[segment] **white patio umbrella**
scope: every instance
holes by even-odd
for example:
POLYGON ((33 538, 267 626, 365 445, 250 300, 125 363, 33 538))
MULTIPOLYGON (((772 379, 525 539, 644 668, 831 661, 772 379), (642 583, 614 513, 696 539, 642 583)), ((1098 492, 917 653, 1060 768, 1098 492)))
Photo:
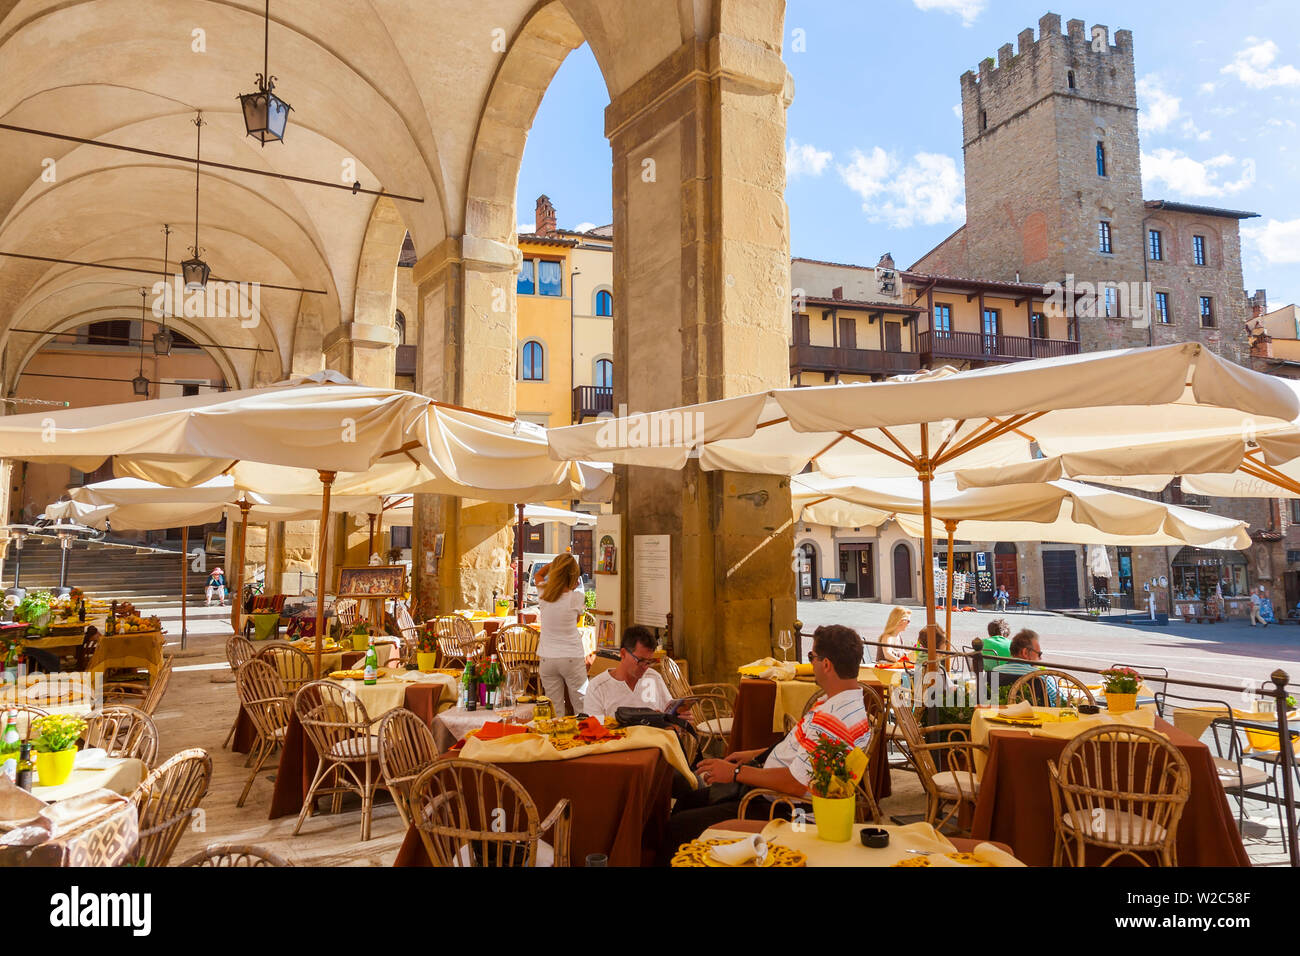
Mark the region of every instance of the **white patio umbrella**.
MULTIPOLYGON (((554 457, 678 468, 695 456, 701 468, 795 476, 811 463, 826 474, 916 477, 921 482, 924 517, 931 514, 930 490, 934 475, 965 468, 1031 461, 1037 456, 1087 452, 1104 463, 1108 451, 1140 444, 1158 433, 1167 444, 1163 469, 1194 441, 1202 462, 1212 449, 1228 471, 1237 468, 1245 451, 1242 434, 1285 428, 1300 412, 1300 398, 1279 380, 1226 362, 1196 343, 1088 354, 959 372, 946 368, 875 383, 780 389, 702 404, 554 429, 548 435, 554 457)), ((928 624, 935 624, 932 579, 923 575, 928 624)), ((1125 463, 1130 474, 1156 472, 1155 461, 1125 463)), ((932 525, 924 520, 925 553, 932 553, 932 525)))

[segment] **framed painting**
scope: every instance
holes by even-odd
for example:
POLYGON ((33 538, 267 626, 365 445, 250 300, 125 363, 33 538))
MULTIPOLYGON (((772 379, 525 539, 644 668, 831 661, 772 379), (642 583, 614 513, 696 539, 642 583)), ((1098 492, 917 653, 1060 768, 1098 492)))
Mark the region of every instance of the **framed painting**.
POLYGON ((406 570, 405 565, 376 565, 378 566, 344 567, 339 569, 339 577, 336 592, 339 597, 350 597, 358 599, 376 599, 399 598, 405 594, 406 570))

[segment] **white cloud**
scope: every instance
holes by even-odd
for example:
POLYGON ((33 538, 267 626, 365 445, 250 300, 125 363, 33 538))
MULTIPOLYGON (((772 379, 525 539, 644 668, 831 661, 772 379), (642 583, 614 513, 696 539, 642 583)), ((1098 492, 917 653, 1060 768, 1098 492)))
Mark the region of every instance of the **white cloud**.
POLYGON ((913 0, 915 7, 924 12, 935 11, 960 15, 964 26, 970 26, 985 7, 985 0, 913 0))
POLYGON ((1205 82, 1200 85, 1199 90, 1200 93, 1208 95, 1213 93, 1216 88, 1216 84, 1212 82, 1205 82))
POLYGON ((929 153, 917 153, 906 164, 877 146, 867 153, 854 149, 850 164, 837 166, 842 181, 863 199, 862 209, 872 222, 885 222, 897 228, 907 228, 919 223, 926 225, 964 220, 965 215, 963 178, 953 159, 949 156, 929 153))
POLYGON ((963 117, 962 109, 960 104, 954 104, 952 107, 952 111, 955 117, 960 121, 963 117))
POLYGON ((1232 63, 1222 68, 1221 73, 1235 76, 1249 87, 1261 89, 1277 86, 1300 86, 1300 69, 1288 64, 1274 65, 1279 52, 1277 44, 1271 40, 1261 40, 1256 37, 1249 37, 1245 40, 1249 45, 1237 52, 1232 63))
POLYGON ((1165 130, 1181 116, 1181 99, 1170 94, 1163 89, 1157 76, 1153 74, 1148 74, 1140 79, 1137 85, 1137 91, 1140 103, 1139 128, 1141 132, 1160 132, 1165 130))
POLYGON ((1238 160, 1226 153, 1204 161, 1196 160, 1178 150, 1162 148, 1140 154, 1144 181, 1148 183, 1161 183, 1173 193, 1192 198, 1223 196, 1241 191, 1254 183, 1256 176, 1255 161, 1248 158, 1240 161, 1240 174, 1236 180, 1221 181, 1221 176, 1232 175, 1232 168, 1238 166, 1238 160))
POLYGON ((589 222, 583 222, 573 227, 573 231, 578 232, 586 232, 596 228, 597 223, 589 222))
POLYGON ((1195 139, 1202 142, 1209 140, 1212 135, 1210 131, 1199 129, 1193 120, 1189 118, 1184 120, 1181 127, 1182 131, 1186 137, 1195 139))
POLYGON ((1270 219, 1262 225, 1243 225, 1241 231, 1244 238, 1253 245, 1263 259, 1270 265, 1300 263, 1300 218, 1287 221, 1270 219))
POLYGON ((819 150, 811 144, 800 144, 792 138, 788 143, 786 150, 786 173, 789 180, 803 175, 820 176, 833 157, 830 151, 819 150))
POLYGON ((536 227, 534 223, 519 223, 516 227, 517 233, 524 234, 532 234, 535 230, 536 227))

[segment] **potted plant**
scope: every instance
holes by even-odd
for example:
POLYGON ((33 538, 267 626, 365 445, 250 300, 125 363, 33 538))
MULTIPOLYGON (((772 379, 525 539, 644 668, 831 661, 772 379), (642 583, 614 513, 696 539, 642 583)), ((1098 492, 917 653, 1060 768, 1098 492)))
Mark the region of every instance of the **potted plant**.
POLYGON ((65 714, 52 714, 32 721, 32 729, 36 736, 33 743, 36 754, 36 768, 40 786, 57 786, 65 782, 72 771, 77 751, 77 742, 86 731, 87 723, 81 717, 65 714))
POLYGON ((416 644, 417 669, 422 672, 431 672, 437 667, 438 648, 435 634, 431 625, 426 625, 419 632, 416 644))
POLYGON ((820 839, 832 842, 846 842, 852 839, 855 803, 855 777, 847 765, 848 745, 824 734, 817 742, 812 754, 812 777, 808 786, 812 796, 814 819, 820 839))
POLYGON ((1136 701, 1142 678, 1134 669, 1126 667, 1118 667, 1102 671, 1107 709, 1113 713, 1123 713, 1136 710, 1136 701))
POLYGON ((28 592, 15 609, 15 620, 28 622, 31 626, 30 630, 41 634, 47 626, 51 615, 51 609, 53 602, 53 595, 47 590, 36 590, 28 592))
POLYGON ((356 651, 362 651, 366 650, 370 643, 368 623, 363 620, 359 620, 354 626, 352 633, 349 638, 352 649, 356 651))

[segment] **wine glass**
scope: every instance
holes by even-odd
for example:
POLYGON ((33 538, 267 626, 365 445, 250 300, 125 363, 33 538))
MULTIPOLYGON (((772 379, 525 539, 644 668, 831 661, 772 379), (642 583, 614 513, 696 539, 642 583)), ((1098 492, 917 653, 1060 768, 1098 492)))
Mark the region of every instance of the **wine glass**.
POLYGON ((784 662, 788 663, 789 659, 789 652, 794 646, 793 636, 790 630, 779 630, 777 644, 782 649, 784 662))

